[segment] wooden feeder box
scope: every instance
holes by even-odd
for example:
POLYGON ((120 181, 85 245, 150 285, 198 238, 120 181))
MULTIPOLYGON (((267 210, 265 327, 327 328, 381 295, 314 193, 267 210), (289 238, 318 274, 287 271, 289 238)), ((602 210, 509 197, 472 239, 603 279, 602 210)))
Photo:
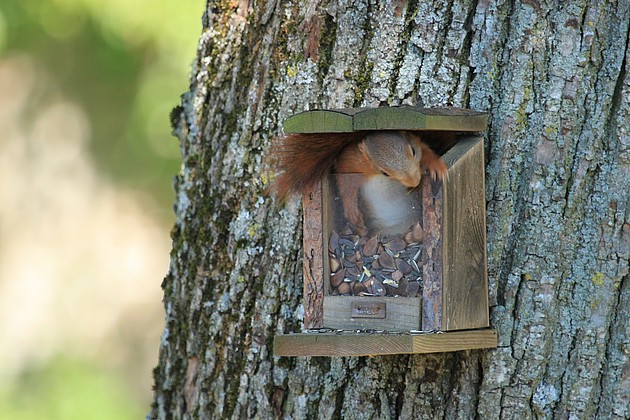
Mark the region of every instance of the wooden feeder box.
POLYGON ((485 113, 455 108, 380 107, 372 108, 306 111, 288 118, 284 125, 284 133, 348 133, 357 131, 400 130, 416 132, 435 149, 449 148, 441 155, 449 170, 445 180, 435 181, 424 175, 420 185, 410 192, 406 189, 391 193, 404 201, 409 210, 404 220, 409 226, 401 231, 370 233, 362 237, 348 227, 340 203, 337 177, 349 177, 353 174, 330 174, 303 197, 304 215, 304 332, 275 336, 274 353, 279 356, 345 356, 440 352, 497 347, 497 334, 489 325, 486 249, 484 155, 483 139, 478 133, 486 130, 487 118, 485 113), (443 132, 451 132, 449 144, 440 144, 443 132))

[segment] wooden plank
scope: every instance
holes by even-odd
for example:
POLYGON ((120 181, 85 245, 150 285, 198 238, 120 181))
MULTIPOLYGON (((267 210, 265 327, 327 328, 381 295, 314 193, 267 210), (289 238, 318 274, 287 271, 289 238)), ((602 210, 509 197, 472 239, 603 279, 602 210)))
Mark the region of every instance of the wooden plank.
POLYGON ((498 344, 498 337, 495 329, 482 329, 477 330, 446 332, 435 334, 411 335, 413 342, 413 353, 429 353, 486 348, 496 348, 498 344))
POLYGON ((405 106, 397 107, 384 107, 361 110, 354 115, 354 130, 386 130, 390 129, 403 130, 434 130, 438 131, 442 130, 464 132, 477 132, 485 130, 487 126, 487 114, 482 112, 459 108, 450 107, 436 108, 424 108, 405 106))
POLYGON ((481 147, 483 148, 483 138, 478 136, 459 136, 457 142, 441 157, 449 168, 453 167, 459 163, 470 151, 472 149, 476 147, 478 142, 482 143, 481 147))
POLYGON ((390 130, 394 129, 417 130, 426 129, 426 115, 419 108, 405 107, 382 107, 363 110, 354 116, 354 129, 358 131, 363 130, 390 130))
POLYGON ((489 325, 486 246, 485 201, 483 139, 479 137, 470 137, 461 140, 442 157, 449 166, 449 177, 444 186, 443 231, 443 289, 442 330, 453 330, 485 327, 489 325))
POLYGON ((423 108, 407 106, 400 106, 396 107, 385 107, 364 109, 354 115, 354 127, 355 131, 368 130, 435 130, 476 132, 485 130, 488 124, 488 117, 486 113, 466 109, 449 107, 439 108, 423 108))
POLYGON ((304 282, 303 286, 304 296, 304 326, 308 329, 323 327, 324 274, 324 265, 328 258, 323 246, 322 209, 322 187, 321 183, 303 196, 303 246, 304 251, 303 272, 304 282))
POLYGON ((371 356, 380 355, 433 353, 497 347, 498 339, 495 329, 478 330, 436 333, 405 334, 369 333, 314 333, 279 335, 274 337, 274 356, 371 356))
POLYGON ((426 130, 442 130, 464 132, 480 132, 486 130, 488 117, 486 113, 465 109, 448 107, 450 108, 431 108, 423 110, 427 114, 426 121, 426 130))
POLYGON ((327 333, 323 334, 313 333, 309 334, 300 334, 280 335, 274 337, 274 356, 358 356, 413 353, 413 342, 410 336, 406 335, 382 334, 341 334, 327 333))
POLYGON ((422 290, 422 330, 442 330, 442 272, 443 268, 442 243, 442 182, 433 182, 430 177, 426 176, 421 180, 422 202, 422 223, 425 234, 422 262, 423 292, 422 290))
POLYGON ((403 331, 416 330, 420 328, 421 312, 421 298, 395 297, 362 297, 340 296, 324 296, 324 320, 323 324, 325 328, 342 329, 370 329, 392 331, 403 331), (380 313, 373 316, 375 317, 353 316, 352 306, 358 304, 380 304, 384 306, 385 318, 380 313))
POLYGON ((442 130, 464 132, 477 132, 485 130, 487 126, 487 113, 465 109, 449 107, 439 108, 424 108, 405 106, 395 107, 359 108, 304 111, 285 119, 284 128, 284 133, 311 133, 344 132, 371 130, 442 130))
MULTIPOLYGON (((321 227, 323 235, 323 240, 322 244, 323 250, 323 265, 324 269, 323 274, 323 289, 324 297, 331 294, 330 275, 331 277, 330 266, 330 261, 328 249, 328 245, 331 234, 334 228, 333 223, 333 207, 334 203, 331 194, 333 178, 329 173, 321 180, 321 201, 322 205, 321 210, 321 227)), ((322 315, 323 313, 323 306, 322 308, 322 315)))
POLYGON ((487 126, 487 114, 482 112, 459 108, 450 107, 436 108, 424 108, 405 106, 397 107, 384 107, 361 110, 354 115, 354 127, 355 131, 366 130, 382 130, 395 129, 414 130, 459 131, 476 132, 485 130, 487 126))
POLYGON ((353 114, 358 110, 350 109, 340 109, 336 110, 316 110, 301 112, 286 119, 283 125, 284 132, 287 134, 294 133, 316 133, 339 132, 351 132, 354 130, 353 125, 353 114))

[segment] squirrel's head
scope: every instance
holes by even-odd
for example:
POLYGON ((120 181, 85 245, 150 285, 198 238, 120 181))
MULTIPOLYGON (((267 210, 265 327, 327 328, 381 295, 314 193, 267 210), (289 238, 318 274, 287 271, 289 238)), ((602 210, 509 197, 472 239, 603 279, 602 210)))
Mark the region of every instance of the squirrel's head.
POLYGON ((420 162, 421 156, 420 142, 410 133, 399 131, 379 131, 368 134, 365 138, 359 145, 359 149, 373 163, 375 171, 379 171, 384 175, 397 180, 407 187, 413 188, 419 185, 422 173, 420 162))

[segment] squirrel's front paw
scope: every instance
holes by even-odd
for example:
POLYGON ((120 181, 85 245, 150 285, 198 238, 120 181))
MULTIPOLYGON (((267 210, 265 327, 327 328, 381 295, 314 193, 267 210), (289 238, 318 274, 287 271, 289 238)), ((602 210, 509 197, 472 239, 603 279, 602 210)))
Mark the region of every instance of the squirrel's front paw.
POLYGON ((438 180, 444 180, 448 179, 448 169, 445 163, 442 159, 435 159, 431 161, 426 163, 425 164, 425 168, 431 177, 433 181, 438 180))

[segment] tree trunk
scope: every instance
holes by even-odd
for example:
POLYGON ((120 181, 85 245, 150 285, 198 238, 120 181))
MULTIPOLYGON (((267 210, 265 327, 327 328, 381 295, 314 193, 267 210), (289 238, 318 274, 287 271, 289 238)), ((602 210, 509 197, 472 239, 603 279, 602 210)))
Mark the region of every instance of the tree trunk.
POLYGON ((211 2, 207 7, 190 89, 173 116, 176 133, 181 142, 183 165, 176 183, 177 198, 170 271, 163 283, 166 321, 155 378, 153 418, 427 418, 628 418, 630 414, 629 260, 630 250, 630 86, 628 49, 630 1, 500 1, 484 0, 367 2, 363 1, 241 2, 211 2), (486 138, 486 185, 491 323, 499 333, 499 349, 424 355, 331 358, 315 357, 287 358, 272 355, 273 336, 302 329, 301 211, 297 198, 281 208, 266 194, 268 175, 263 164, 271 137, 280 134, 285 117, 306 109, 375 106, 380 104, 451 105, 489 112, 490 122, 486 138))

